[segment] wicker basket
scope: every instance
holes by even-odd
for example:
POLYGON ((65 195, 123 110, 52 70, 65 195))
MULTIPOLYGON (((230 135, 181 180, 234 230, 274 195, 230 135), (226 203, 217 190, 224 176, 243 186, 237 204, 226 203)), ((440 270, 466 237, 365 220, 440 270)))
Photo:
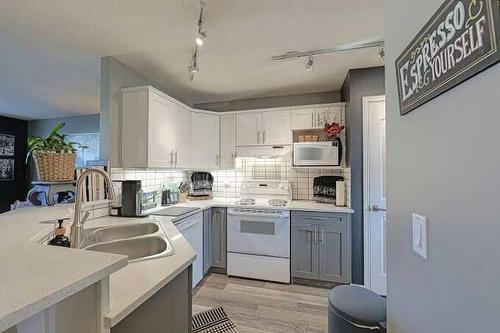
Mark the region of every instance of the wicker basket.
POLYGON ((41 152, 37 152, 33 155, 39 181, 50 181, 54 182, 61 181, 67 181, 74 180, 75 162, 76 154, 72 153, 61 153, 41 152))

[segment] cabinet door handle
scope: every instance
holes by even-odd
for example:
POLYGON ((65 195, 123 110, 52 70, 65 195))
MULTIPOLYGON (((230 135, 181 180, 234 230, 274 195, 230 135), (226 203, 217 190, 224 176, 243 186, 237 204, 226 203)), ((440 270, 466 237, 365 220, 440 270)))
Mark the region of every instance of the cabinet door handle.
POLYGON ((317 244, 317 231, 315 228, 314 233, 313 240, 313 244, 317 244))
POLYGON ((262 142, 264 145, 266 138, 265 140, 265 135, 266 133, 264 129, 263 133, 263 137, 262 142))
POLYGON ((176 149, 175 154, 175 167, 177 167, 177 162, 178 158, 177 155, 178 151, 176 149))
POLYGON ((314 122, 314 112, 312 112, 311 115, 311 127, 314 128, 315 127, 314 122))
POLYGON ((316 221, 326 221, 329 219, 327 218, 311 217, 306 218, 307 220, 316 221))
POLYGON ((324 237, 324 230, 321 230, 321 234, 320 232, 321 237, 319 241, 319 243, 323 243, 324 237))
POLYGON ((262 132, 258 131, 257 132, 257 144, 260 144, 260 133, 262 132))

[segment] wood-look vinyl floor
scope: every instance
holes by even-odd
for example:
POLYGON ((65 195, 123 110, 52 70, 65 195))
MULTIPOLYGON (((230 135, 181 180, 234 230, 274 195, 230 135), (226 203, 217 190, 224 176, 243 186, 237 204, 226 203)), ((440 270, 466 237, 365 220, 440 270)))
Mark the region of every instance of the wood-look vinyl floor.
POLYGON ((229 277, 219 274, 209 274, 193 292, 193 313, 209 309, 221 305, 236 326, 239 333, 248 333, 281 332, 322 333, 327 332, 328 289, 324 289, 298 285, 290 285, 229 277))

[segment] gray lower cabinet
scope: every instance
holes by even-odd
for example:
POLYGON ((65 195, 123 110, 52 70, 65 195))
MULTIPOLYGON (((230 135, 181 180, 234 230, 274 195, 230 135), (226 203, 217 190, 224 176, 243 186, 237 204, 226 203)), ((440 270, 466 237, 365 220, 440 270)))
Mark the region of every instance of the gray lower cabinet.
POLYGON ((292 277, 303 278, 314 280, 341 283, 351 283, 351 226, 349 214, 310 212, 299 212, 292 212, 291 219, 291 236, 292 240, 291 247, 291 271, 292 277))
POLYGON ((191 267, 189 267, 147 300, 115 326, 111 328, 111 333, 161 332, 168 333, 191 332, 192 310, 191 267))
POLYGON ((211 254, 211 265, 212 267, 224 270, 226 269, 227 251, 227 229, 226 208, 213 208, 211 214, 212 212, 211 222, 212 220, 211 229, 211 245, 212 249, 211 254))
POLYGON ((207 209, 203 211, 203 267, 204 275, 207 274, 212 265, 212 218, 211 209, 207 209))
POLYGON ((319 265, 318 261, 319 255, 317 245, 312 241, 316 230, 316 226, 309 224, 298 224, 296 225, 292 224, 291 229, 291 238, 292 276, 297 277, 311 279, 317 279, 319 272, 319 265))

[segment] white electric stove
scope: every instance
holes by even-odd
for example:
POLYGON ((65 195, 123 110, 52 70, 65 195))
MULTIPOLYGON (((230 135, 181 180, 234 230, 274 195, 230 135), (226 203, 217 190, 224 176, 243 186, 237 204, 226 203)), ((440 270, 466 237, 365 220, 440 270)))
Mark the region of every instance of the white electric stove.
POLYGON ((271 181, 249 180, 243 182, 241 188, 241 198, 235 203, 236 207, 228 208, 227 241, 227 274, 231 276, 237 276, 277 282, 290 283, 290 218, 289 207, 292 196, 290 183, 286 181, 271 181))

